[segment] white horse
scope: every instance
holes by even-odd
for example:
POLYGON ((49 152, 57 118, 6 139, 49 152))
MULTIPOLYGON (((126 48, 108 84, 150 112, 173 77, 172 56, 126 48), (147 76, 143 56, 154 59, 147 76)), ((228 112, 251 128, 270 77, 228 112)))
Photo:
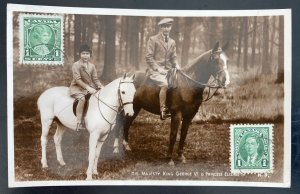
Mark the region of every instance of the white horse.
MULTIPOLYGON (((89 102, 89 106, 85 118, 86 127, 90 135, 89 140, 89 164, 86 172, 87 176, 86 180, 92 180, 92 175, 98 175, 97 166, 98 160, 102 146, 110 131, 115 126, 116 117, 118 112, 124 110, 124 114, 131 117, 134 113, 132 101, 136 90, 133 83, 134 75, 129 77, 125 74, 123 78, 119 78, 113 81, 96 93, 91 96, 89 102)), ((49 89, 42 93, 38 100, 38 107, 40 111, 42 128, 41 142, 42 152, 41 164, 43 168, 47 168, 46 150, 47 138, 49 132, 50 126, 54 119, 57 121, 57 127, 54 139, 56 149, 57 159, 60 165, 64 166, 65 164, 62 154, 61 145, 62 137, 66 128, 76 130, 77 120, 76 116, 73 113, 72 106, 74 99, 69 96, 68 89, 67 87, 55 87, 49 89)))

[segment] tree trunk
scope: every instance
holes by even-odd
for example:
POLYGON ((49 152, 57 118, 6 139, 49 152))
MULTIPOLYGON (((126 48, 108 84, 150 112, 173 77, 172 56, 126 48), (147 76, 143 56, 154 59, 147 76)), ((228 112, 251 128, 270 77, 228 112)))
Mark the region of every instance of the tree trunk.
POLYGON ((252 44, 251 48, 252 47, 251 62, 251 67, 254 67, 256 50, 256 36, 257 32, 256 34, 257 28, 257 16, 255 16, 254 19, 253 27, 252 38, 252 44))
POLYGON ((193 34, 192 48, 192 55, 193 57, 195 53, 195 49, 197 44, 197 39, 195 34, 193 34))
POLYGON ((269 16, 265 16, 264 18, 263 27, 263 43, 262 64, 262 73, 265 74, 269 74, 271 73, 269 57, 269 16))
POLYGON ((120 16, 122 17, 121 22, 120 36, 119 45, 119 55, 118 59, 119 57, 119 62, 117 63, 122 64, 122 55, 123 51, 121 50, 123 50, 124 36, 124 32, 126 27, 125 25, 125 21, 126 17, 124 16, 120 16))
POLYGON ((79 49, 81 42, 81 24, 82 16, 80 15, 75 15, 74 34, 74 61, 75 61, 79 60, 80 56, 79 55, 79 49))
POLYGON ((87 24, 88 20, 87 17, 89 16, 82 16, 81 25, 82 31, 81 29, 82 36, 81 34, 82 39, 82 43, 85 44, 87 44, 87 38, 86 40, 87 36, 87 24))
POLYGON ((110 82, 116 78, 115 58, 115 44, 116 24, 116 16, 105 16, 105 51, 104 62, 104 66, 101 78, 105 83, 110 82))
POLYGON ((244 27, 244 23, 242 19, 240 17, 240 26, 239 30, 238 45, 238 52, 237 65, 239 68, 240 64, 241 53, 242 47, 242 39, 244 27))
MULTIPOLYGON (((229 44, 229 45, 233 45, 233 33, 232 20, 231 18, 223 17, 222 19, 223 33, 223 37, 222 41, 224 45, 227 41, 229 44)), ((229 54, 227 55, 232 56, 233 50, 233 46, 231 46, 227 49, 226 54, 229 54)))
POLYGON ((140 20, 142 25, 141 26, 141 30, 140 28, 141 34, 140 42, 139 55, 139 63, 141 63, 143 58, 144 52, 144 32, 145 32, 144 30, 145 26, 145 22, 146 18, 145 17, 141 17, 141 18, 140 20))
POLYGON ((88 19, 87 34, 87 43, 92 49, 93 47, 93 38, 95 37, 93 37, 95 29, 95 21, 94 23, 95 16, 90 16, 86 19, 88 19))
POLYGON ((180 44, 179 41, 179 35, 180 31, 179 30, 179 18, 177 17, 175 17, 174 20, 172 27, 172 29, 170 33, 170 38, 171 36, 172 40, 173 38, 176 44, 176 49, 178 53, 179 51, 179 47, 180 49, 179 44, 180 44))
POLYGON ((185 20, 184 38, 183 42, 182 51, 181 65, 183 66, 187 65, 188 61, 188 57, 190 45, 190 40, 191 30, 192 26, 193 18, 186 17, 185 20))
POLYGON ((126 33, 126 38, 125 53, 125 65, 127 68, 129 61, 128 62, 129 49, 130 49, 129 45, 130 37, 129 39, 130 35, 130 22, 129 17, 126 17, 125 24, 126 22, 126 26, 125 30, 126 28, 125 35, 126 33))
POLYGON ((260 66, 261 68, 262 60, 262 49, 263 43, 262 45, 262 40, 260 40, 258 44, 259 50, 258 63, 260 66))
POLYGON ((276 18, 274 15, 272 18, 272 31, 270 43, 270 56, 269 56, 271 68, 273 65, 274 67, 273 56, 274 58, 273 53, 275 44, 274 43, 274 39, 276 31, 276 22, 275 24, 276 20, 276 18))
POLYGON ((209 21, 210 22, 209 25, 209 44, 210 48, 214 48, 213 47, 218 40, 217 37, 217 18, 215 17, 211 17, 209 21))
POLYGON ((140 24, 139 20, 140 18, 136 16, 133 16, 129 18, 130 20, 130 37, 129 41, 130 45, 130 64, 134 66, 136 68, 134 69, 139 69, 139 65, 138 61, 139 59, 138 55, 139 51, 138 52, 139 42, 139 24, 140 24))
POLYGON ((64 54, 65 54, 68 58, 71 53, 70 39, 71 35, 70 24, 71 24, 70 19, 71 21, 71 16, 68 14, 66 14, 65 17, 65 28, 66 30, 64 40, 65 40, 66 48, 68 49, 66 49, 64 54))
POLYGON ((283 83, 284 81, 284 17, 282 16, 278 16, 279 18, 279 41, 278 58, 278 63, 277 78, 276 82, 279 83, 283 83))
POLYGON ((98 16, 98 37, 97 52, 97 60, 99 61, 101 58, 102 42, 103 26, 104 26, 103 23, 103 18, 100 16, 98 16))
POLYGON ((156 35, 159 31, 159 27, 158 24, 161 19, 160 17, 156 17, 155 28, 155 33, 156 35))
POLYGON ((243 53, 244 51, 243 55, 244 53, 243 62, 243 66, 245 71, 248 70, 248 62, 247 64, 248 60, 248 17, 244 17, 243 19, 244 27, 244 46, 243 53))

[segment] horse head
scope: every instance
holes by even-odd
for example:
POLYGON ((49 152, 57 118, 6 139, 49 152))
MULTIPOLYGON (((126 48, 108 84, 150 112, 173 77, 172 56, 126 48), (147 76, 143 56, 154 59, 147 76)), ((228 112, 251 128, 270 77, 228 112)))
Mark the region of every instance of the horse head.
POLYGON ((228 42, 224 45, 221 48, 218 41, 214 46, 214 47, 211 51, 210 57, 209 61, 213 68, 212 73, 212 74, 217 81, 217 83, 220 87, 225 88, 229 85, 230 81, 229 73, 227 67, 228 62, 228 58, 225 53, 225 51, 228 47, 229 46, 228 42))
POLYGON ((120 104, 120 108, 124 110, 124 112, 123 110, 125 116, 133 116, 134 112, 133 107, 133 101, 136 90, 133 82, 135 77, 135 74, 131 76, 127 76, 127 73, 125 73, 123 77, 120 80, 118 91, 119 100, 120 104))

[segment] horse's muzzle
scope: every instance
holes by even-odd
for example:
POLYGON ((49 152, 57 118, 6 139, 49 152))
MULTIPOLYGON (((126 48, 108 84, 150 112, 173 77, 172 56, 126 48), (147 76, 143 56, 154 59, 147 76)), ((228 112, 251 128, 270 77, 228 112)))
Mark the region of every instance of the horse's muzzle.
POLYGON ((133 104, 131 103, 127 103, 124 107, 124 116, 126 117, 130 117, 134 115, 133 104))

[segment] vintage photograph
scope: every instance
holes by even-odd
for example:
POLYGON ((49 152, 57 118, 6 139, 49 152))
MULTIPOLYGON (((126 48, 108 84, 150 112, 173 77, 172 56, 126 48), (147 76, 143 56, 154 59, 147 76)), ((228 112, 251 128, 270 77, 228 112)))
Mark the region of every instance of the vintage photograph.
POLYGON ((290 187, 291 101, 291 10, 205 11, 166 11, 74 8, 20 5, 9 4, 8 9, 8 74, 8 125, 9 187, 60 185, 215 185, 282 187, 290 187))

